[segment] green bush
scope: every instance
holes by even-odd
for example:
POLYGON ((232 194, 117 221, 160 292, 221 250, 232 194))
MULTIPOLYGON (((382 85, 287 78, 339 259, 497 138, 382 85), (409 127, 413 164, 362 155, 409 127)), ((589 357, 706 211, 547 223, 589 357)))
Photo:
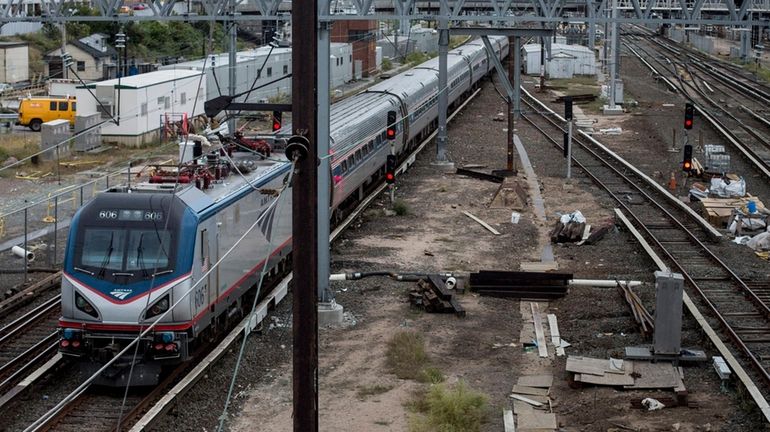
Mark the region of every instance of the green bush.
POLYGON ((447 388, 442 385, 437 385, 431 388, 423 397, 423 401, 417 401, 411 405, 420 410, 410 421, 410 432, 470 432, 479 431, 486 415, 487 407, 487 397, 467 387, 462 381, 451 388, 447 388))
POLYGON ((409 212, 409 208, 405 201, 401 200, 402 199, 397 199, 393 204, 393 211, 397 214, 395 215, 402 216, 407 215, 409 212))
POLYGON ((391 60, 387 58, 384 58, 383 57, 381 67, 382 65, 382 71, 388 71, 392 69, 393 67, 392 61, 391 60))

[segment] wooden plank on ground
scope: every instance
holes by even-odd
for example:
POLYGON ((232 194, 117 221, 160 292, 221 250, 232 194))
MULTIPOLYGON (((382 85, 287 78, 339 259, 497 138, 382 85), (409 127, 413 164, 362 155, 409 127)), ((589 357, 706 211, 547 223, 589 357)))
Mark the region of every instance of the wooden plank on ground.
POLYGON ((527 272, 545 272, 559 269, 556 261, 551 261, 549 262, 520 262, 520 270, 527 272))
POLYGON ((532 387, 544 388, 548 388, 552 386, 553 382, 553 376, 549 374, 542 374, 540 375, 531 375, 523 376, 519 377, 517 381, 517 385, 532 387))
POLYGON ((516 400, 518 400, 526 403, 536 407, 539 407, 544 405, 544 403, 540 402, 537 401, 532 398, 521 395, 515 394, 511 394, 510 397, 516 400))
POLYGON ((526 411, 519 415, 517 415, 518 427, 519 432, 523 432, 535 430, 554 430, 557 428, 556 417, 554 413, 547 413, 536 410, 527 412, 526 411))
POLYGON ((536 408, 533 407, 533 406, 527 403, 520 401, 517 400, 513 400, 513 410, 516 415, 518 415, 525 411, 530 411, 536 408))
POLYGON ((635 383, 634 377, 630 375, 620 374, 608 373, 602 376, 587 374, 576 374, 575 381, 589 384, 611 386, 629 386, 635 383))
POLYGON ((532 310, 533 318, 534 325, 539 356, 543 358, 548 358, 548 352, 546 344, 542 325, 542 321, 539 310, 539 306, 535 303, 529 303, 532 310))
POLYGON ((547 314, 548 321, 551 335, 551 342, 555 347, 559 347, 561 343, 560 332, 559 334, 558 323, 557 318, 555 314, 547 314))
POLYGON ((504 432, 515 432, 515 428, 513 416, 513 412, 510 410, 503 410, 504 432))
POLYGON ((525 395, 547 396, 550 391, 546 388, 538 388, 518 385, 514 385, 512 391, 514 393, 525 395))
POLYGON ((676 388, 679 382, 680 377, 675 367, 670 363, 651 363, 643 361, 633 361, 633 368, 635 379, 634 385, 626 386, 626 388, 641 389, 676 388))
POLYGON ((566 369, 569 372, 594 375, 603 376, 607 367, 607 360, 576 356, 570 356, 567 358, 566 369))
POLYGON ((488 224, 479 218, 472 214, 466 211, 462 212, 468 217, 472 219, 481 225, 489 231, 495 235, 500 235, 501 233, 496 230, 488 224))

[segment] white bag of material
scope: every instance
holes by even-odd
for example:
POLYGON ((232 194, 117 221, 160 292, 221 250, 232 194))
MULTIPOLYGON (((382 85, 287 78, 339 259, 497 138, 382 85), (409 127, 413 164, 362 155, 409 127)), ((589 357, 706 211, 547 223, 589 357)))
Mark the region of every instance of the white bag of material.
POLYGON ((586 219, 579 210, 574 211, 574 212, 567 214, 561 216, 560 222, 565 225, 572 221, 578 223, 585 223, 586 219))
POLYGON ((652 398, 646 398, 641 401, 642 405, 646 407, 649 411, 658 410, 664 408, 665 406, 664 404, 657 400, 652 398))
POLYGON ((763 232, 751 238, 746 244, 746 245, 756 251, 770 250, 770 232, 763 232))
POLYGON ((723 178, 712 178, 709 190, 711 193, 721 197, 743 197, 746 193, 746 184, 744 179, 742 178, 738 181, 733 181, 729 183, 725 182, 723 178))

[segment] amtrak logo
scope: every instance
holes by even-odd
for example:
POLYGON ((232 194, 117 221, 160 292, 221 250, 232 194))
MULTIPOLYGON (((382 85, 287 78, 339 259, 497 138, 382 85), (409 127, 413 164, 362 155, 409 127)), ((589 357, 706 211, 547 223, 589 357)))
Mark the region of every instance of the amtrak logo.
POLYGON ((119 299, 119 300, 123 300, 133 292, 131 290, 123 289, 117 289, 115 290, 110 292, 111 295, 119 299))
POLYGON ((272 235, 273 222, 276 211, 277 204, 263 211, 259 218, 261 219, 258 224, 258 226, 265 237, 270 243, 272 235))

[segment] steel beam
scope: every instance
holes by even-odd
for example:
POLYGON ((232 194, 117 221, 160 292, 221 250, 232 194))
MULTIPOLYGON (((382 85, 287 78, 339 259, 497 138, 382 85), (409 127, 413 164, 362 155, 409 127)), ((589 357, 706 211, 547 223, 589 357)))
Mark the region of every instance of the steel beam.
POLYGON ((448 141, 447 132, 447 122, 448 100, 449 89, 448 84, 448 71, 447 60, 449 41, 449 32, 448 21, 445 17, 438 21, 439 42, 439 73, 438 96, 438 128, 436 141, 437 145, 436 154, 436 163, 444 163, 448 162, 447 151, 447 145, 448 141))
POLYGON ((474 27, 453 27, 449 29, 452 34, 461 35, 467 35, 481 37, 495 35, 499 35, 511 37, 548 37, 554 35, 554 30, 550 29, 526 28, 494 27, 472 28, 474 27))
MULTIPOLYGON (((331 303, 335 297, 329 287, 330 259, 330 189, 331 185, 330 176, 330 37, 332 22, 320 22, 318 37, 318 110, 317 118, 318 124, 317 146, 319 157, 318 180, 318 271, 318 297, 320 303, 331 303)), ((323 7, 328 7, 327 1, 323 7)))

